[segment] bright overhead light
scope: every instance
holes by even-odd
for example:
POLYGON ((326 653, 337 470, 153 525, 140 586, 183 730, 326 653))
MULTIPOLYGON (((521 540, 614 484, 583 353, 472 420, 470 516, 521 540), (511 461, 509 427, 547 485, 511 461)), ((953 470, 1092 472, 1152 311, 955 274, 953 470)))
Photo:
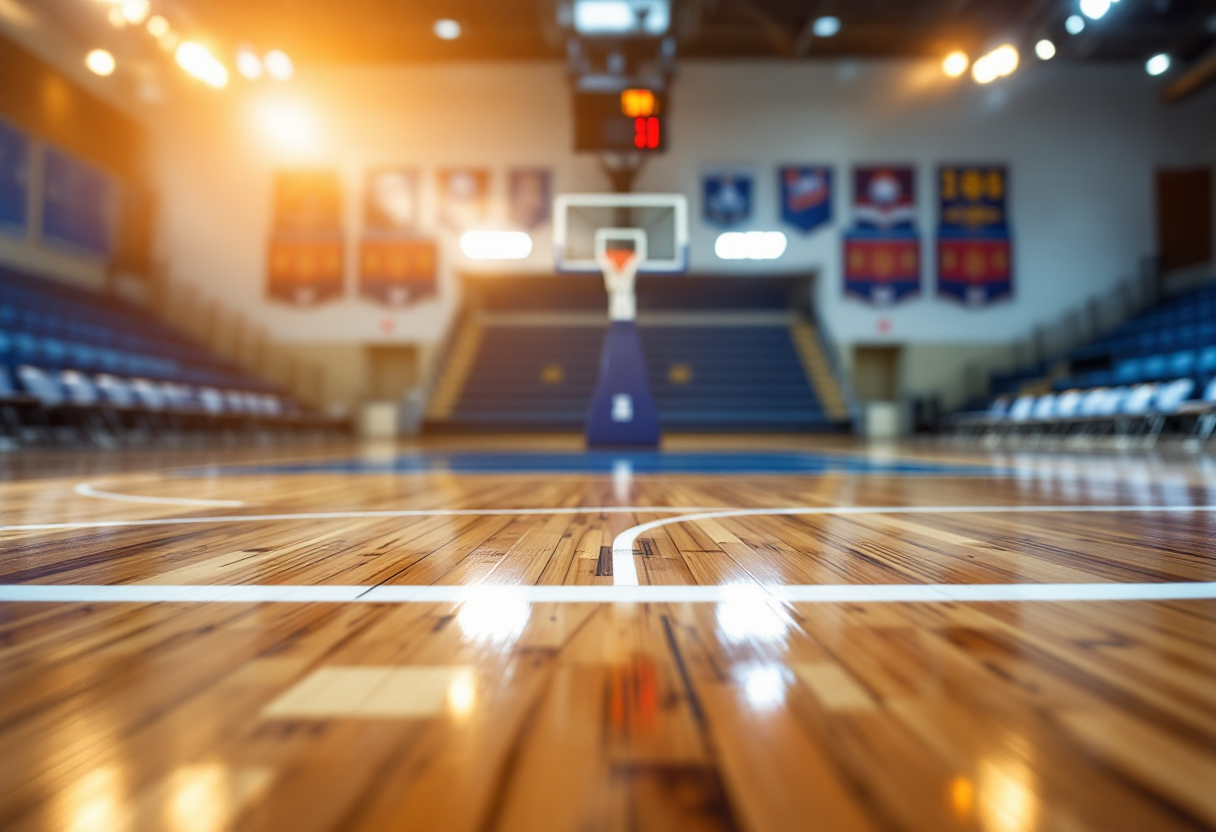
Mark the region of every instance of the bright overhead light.
POLYGON ((1069 16, 1065 22, 1065 28, 1068 33, 1072 35, 1076 35, 1083 31, 1085 27, 1085 19, 1079 15, 1074 14, 1069 16))
POLYGON ((266 71, 272 78, 281 81, 290 80, 294 74, 294 65, 289 56, 280 50, 272 50, 264 56, 263 61, 266 71))
POLYGON ((967 69, 970 64, 969 57, 963 51, 955 51, 950 53, 943 59, 942 66, 943 72, 948 76, 952 78, 960 77, 967 69))
POLYGON ((274 97, 260 100, 256 105, 255 117, 258 127, 270 142, 282 149, 297 152, 307 152, 316 147, 321 128, 313 111, 299 101, 274 97))
POLYGON ((121 29, 127 26, 128 22, 120 6, 112 6, 107 13, 107 18, 110 24, 116 28, 121 29))
POLYGON ((715 242, 715 253, 720 259, 733 260, 772 260, 783 256, 787 246, 787 238, 783 232, 771 232, 753 231, 751 232, 727 232, 720 235, 715 242))
POLYGON ((1040 39, 1035 46, 1035 52, 1038 58, 1045 61, 1050 60, 1056 55, 1056 47, 1052 41, 1047 39, 1040 39))
POLYGON ((246 47, 241 47, 237 52, 235 58, 235 64, 238 71, 242 76, 249 80, 257 80, 263 74, 263 67, 262 60, 250 49, 246 47))
POLYGON ((1170 55, 1162 53, 1154 56, 1146 62, 1145 67, 1148 74, 1155 76, 1161 75, 1169 69, 1171 64, 1170 55))
POLYGON ((517 260, 526 258, 530 255, 533 245, 532 239, 527 233, 520 231, 470 231, 461 236, 460 247, 465 256, 473 260, 517 260))
POLYGON ((445 40, 454 40, 460 37, 462 30, 460 23, 451 19, 440 19, 435 22, 433 26, 433 32, 439 38, 445 40))
POLYGON ((670 20, 670 0, 574 0, 573 13, 574 28, 578 33, 591 36, 633 35, 660 36, 668 31, 670 20))
POLYGON ((1006 77, 1016 70, 1019 63, 1019 52, 1010 44, 1004 44, 976 60, 972 67, 973 79, 980 84, 987 84, 1001 77, 1006 77))
POLYGON ((114 71, 116 67, 116 61, 112 54, 106 50, 102 49, 95 49, 88 53, 85 61, 87 68, 95 74, 103 77, 111 75, 114 71))
POLYGON ((139 25, 148 17, 150 10, 150 4, 149 0, 124 0, 121 6, 123 17, 130 23, 134 25, 139 25))
POLYGON ((1105 15, 1109 10, 1111 5, 1111 0, 1080 0, 1079 7, 1081 11, 1085 16, 1095 20, 1099 19, 1105 15))
POLYGON ((226 86, 228 79, 228 72, 226 68, 219 60, 214 57, 206 47, 195 42, 187 41, 178 46, 175 53, 177 63, 190 75, 217 89, 226 86))
POLYGON ((151 35, 156 38, 160 38, 166 35, 170 30, 170 25, 164 16, 154 15, 147 21, 146 28, 151 35))
POLYGON ((841 22, 839 18, 834 16, 823 16, 816 19, 812 25, 812 31, 815 36, 823 38, 831 37, 837 34, 840 30, 841 26, 841 22))

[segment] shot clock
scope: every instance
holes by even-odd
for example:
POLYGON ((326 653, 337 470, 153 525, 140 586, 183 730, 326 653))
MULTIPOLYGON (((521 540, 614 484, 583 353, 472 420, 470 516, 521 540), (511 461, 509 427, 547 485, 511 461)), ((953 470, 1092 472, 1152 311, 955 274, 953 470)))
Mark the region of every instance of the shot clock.
POLYGON ((665 92, 639 88, 620 90, 576 90, 574 94, 575 136, 575 152, 660 152, 666 149, 666 135, 667 97, 665 92))

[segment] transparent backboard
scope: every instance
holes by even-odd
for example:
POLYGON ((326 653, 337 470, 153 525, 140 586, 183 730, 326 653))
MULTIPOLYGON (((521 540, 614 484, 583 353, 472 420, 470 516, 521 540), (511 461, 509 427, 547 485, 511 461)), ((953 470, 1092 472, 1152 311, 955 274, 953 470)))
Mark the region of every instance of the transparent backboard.
POLYGON ((601 269, 596 257, 597 232, 606 229, 638 229, 645 234, 645 256, 637 268, 640 274, 681 273, 688 269, 688 211, 686 198, 680 194, 562 194, 555 197, 554 222, 555 262, 557 271, 571 273, 600 273, 601 269))

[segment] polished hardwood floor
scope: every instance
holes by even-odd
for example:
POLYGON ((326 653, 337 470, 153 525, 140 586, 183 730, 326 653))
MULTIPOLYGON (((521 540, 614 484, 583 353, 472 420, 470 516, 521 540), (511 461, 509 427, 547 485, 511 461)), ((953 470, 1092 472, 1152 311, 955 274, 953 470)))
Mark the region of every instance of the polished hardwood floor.
POLYGON ((438 439, 422 446, 11 455, 0 459, 0 830, 755 830, 1145 831, 1216 829, 1216 457, 1190 454, 992 454, 923 445, 877 448, 799 437, 675 437, 668 457, 581 458, 577 436, 438 439))

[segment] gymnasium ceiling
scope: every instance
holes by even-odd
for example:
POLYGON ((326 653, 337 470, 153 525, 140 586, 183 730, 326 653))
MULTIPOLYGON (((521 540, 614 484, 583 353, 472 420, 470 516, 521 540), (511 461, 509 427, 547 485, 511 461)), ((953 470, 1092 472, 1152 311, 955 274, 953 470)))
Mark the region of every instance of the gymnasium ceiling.
MULTIPOLYGON (((940 56, 958 47, 973 53, 1007 39, 1027 45, 1045 36, 1058 43, 1061 58, 1142 61, 1156 52, 1169 51, 1179 63, 1189 61, 1216 43, 1216 0, 1119 0, 1101 21, 1093 21, 1075 38, 1064 33, 1064 18, 1076 13, 1078 0, 673 0, 673 32, 682 58, 751 58, 940 56), (837 15, 843 24, 833 38, 812 37, 808 24, 821 15, 837 15)), ((482 59, 561 59, 567 34, 557 25, 557 0, 153 0, 153 7, 175 21, 183 18, 223 44, 285 49, 300 64, 387 63, 482 59), (441 41, 431 32, 434 21, 441 18, 453 18, 462 24, 463 35, 454 41, 441 41)), ((92 3, 85 0, 37 0, 65 24, 77 23, 92 3)))
MULTIPOLYGON (((674 31, 681 56, 701 58, 827 56, 937 56, 956 48, 975 50, 1004 39, 1051 37, 1063 47, 1063 56, 1140 61, 1157 52, 1170 51, 1185 61, 1216 40, 1216 3, 1211 0, 1123 0, 1075 39, 1064 32, 1063 20, 1077 8, 1067 0, 729 0, 673 0, 674 31), (808 28, 812 20, 827 13, 841 18, 842 30, 833 38, 814 38, 808 28)), ((456 59, 562 57, 565 36, 558 26, 555 0, 255 0, 180 0, 201 24, 229 38, 279 43, 303 62, 417 61, 456 59), (454 18, 462 24, 465 34, 454 42, 439 41, 430 30, 437 18, 454 18)))

